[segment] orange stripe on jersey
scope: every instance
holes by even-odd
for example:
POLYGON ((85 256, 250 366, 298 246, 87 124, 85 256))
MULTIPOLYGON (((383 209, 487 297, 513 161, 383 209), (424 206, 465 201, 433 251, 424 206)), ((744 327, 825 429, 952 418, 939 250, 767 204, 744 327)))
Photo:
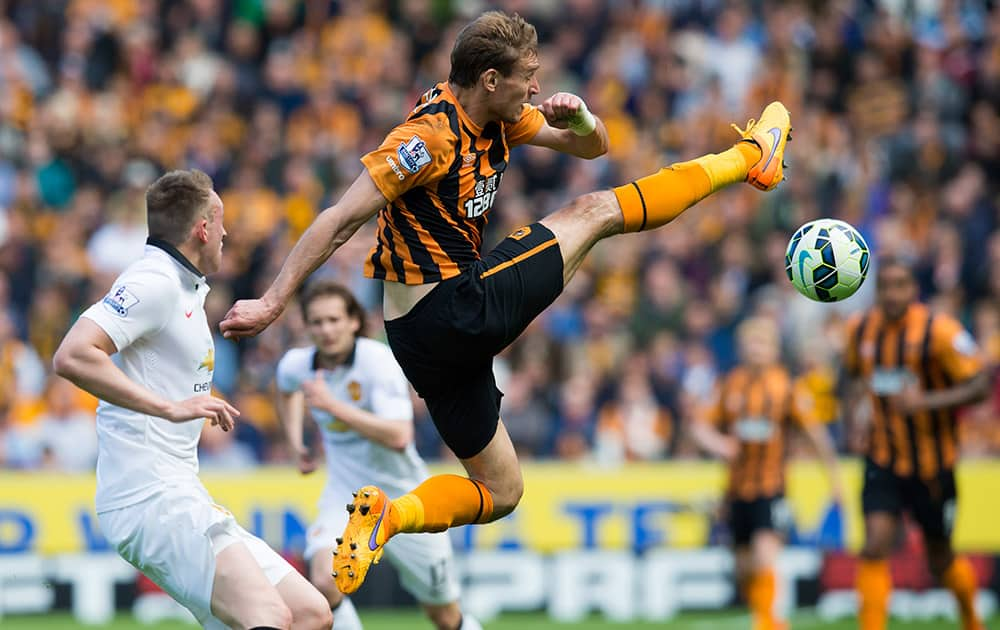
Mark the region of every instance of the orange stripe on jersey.
MULTIPOLYGON (((894 468, 898 475, 907 476, 913 473, 913 464, 911 454, 911 440, 903 416, 895 411, 887 397, 883 397, 882 401, 884 414, 889 427, 894 454, 895 464, 894 468)), ((887 323, 883 330, 882 366, 887 370, 894 370, 898 378, 902 378, 901 370, 903 358, 900 352, 900 342, 904 339, 905 322, 887 323)))

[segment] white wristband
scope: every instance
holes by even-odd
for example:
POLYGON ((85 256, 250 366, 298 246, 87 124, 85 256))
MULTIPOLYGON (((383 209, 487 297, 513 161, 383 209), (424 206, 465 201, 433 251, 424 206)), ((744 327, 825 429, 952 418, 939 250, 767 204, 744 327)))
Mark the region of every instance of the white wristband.
POLYGON ((594 132, 596 128, 596 119, 592 113, 588 110, 586 104, 581 101, 581 107, 574 116, 569 119, 568 125, 568 129, 578 136, 587 136, 594 132))

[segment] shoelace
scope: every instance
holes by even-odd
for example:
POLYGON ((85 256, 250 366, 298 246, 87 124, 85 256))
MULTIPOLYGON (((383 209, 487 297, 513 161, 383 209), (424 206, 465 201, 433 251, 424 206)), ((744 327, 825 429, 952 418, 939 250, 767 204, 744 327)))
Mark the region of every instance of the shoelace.
POLYGON ((745 139, 749 139, 751 137, 749 131, 756 123, 756 119, 752 118, 748 121, 745 129, 741 129, 736 123, 731 123, 731 128, 735 130, 739 135, 745 139))

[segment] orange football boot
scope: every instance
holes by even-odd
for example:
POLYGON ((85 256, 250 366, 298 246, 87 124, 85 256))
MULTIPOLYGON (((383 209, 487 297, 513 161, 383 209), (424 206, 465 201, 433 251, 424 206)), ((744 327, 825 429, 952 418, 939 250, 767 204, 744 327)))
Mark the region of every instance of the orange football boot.
POLYGON ((745 181, 758 189, 766 191, 773 190, 784 178, 784 153, 787 142, 791 141, 791 127, 790 114, 782 103, 775 101, 766 107, 758 120, 751 119, 747 124, 746 129, 741 129, 735 124, 731 125, 745 140, 752 141, 760 147, 762 155, 759 161, 750 168, 745 181))

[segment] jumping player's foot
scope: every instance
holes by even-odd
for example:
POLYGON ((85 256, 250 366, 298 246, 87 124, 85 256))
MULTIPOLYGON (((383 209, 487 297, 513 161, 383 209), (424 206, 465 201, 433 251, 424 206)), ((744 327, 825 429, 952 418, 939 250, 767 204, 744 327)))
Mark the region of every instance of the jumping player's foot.
POLYGON ((365 486, 354 494, 354 501, 346 506, 350 516, 342 537, 336 539, 336 545, 333 552, 332 575, 339 590, 345 594, 355 593, 363 582, 371 565, 378 563, 384 551, 383 546, 388 539, 382 524, 391 506, 391 500, 376 486, 365 486))
POLYGON ((735 124, 731 125, 745 140, 753 142, 760 148, 762 154, 760 160, 750 167, 745 181, 758 189, 766 191, 774 189, 784 178, 784 152, 787 142, 791 140, 791 125, 789 112, 781 102, 775 101, 766 107, 758 120, 751 119, 747 124, 746 129, 741 129, 735 124))

